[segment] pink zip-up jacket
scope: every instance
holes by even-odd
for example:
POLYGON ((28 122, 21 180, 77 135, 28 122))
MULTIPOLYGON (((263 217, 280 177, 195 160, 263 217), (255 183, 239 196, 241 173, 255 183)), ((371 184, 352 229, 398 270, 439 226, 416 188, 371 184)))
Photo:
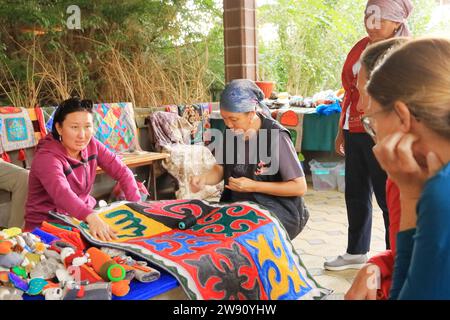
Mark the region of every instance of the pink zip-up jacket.
POLYGON ((47 212, 54 211, 70 215, 80 220, 84 220, 92 212, 96 204, 96 200, 90 195, 95 179, 97 166, 99 166, 114 179, 118 181, 128 201, 140 201, 140 196, 137 185, 132 172, 115 154, 110 151, 101 143, 93 137, 87 147, 81 151, 81 161, 68 156, 65 147, 49 133, 45 138, 40 140, 33 160, 29 177, 29 188, 26 206, 25 223, 25 230, 32 230, 36 227, 40 227, 43 220, 58 222, 47 212))

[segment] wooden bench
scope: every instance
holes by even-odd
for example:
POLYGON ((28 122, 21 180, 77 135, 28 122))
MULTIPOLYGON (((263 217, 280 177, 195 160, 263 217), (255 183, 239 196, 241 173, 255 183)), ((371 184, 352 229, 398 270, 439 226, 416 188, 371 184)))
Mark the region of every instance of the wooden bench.
MULTIPOLYGON (((147 182, 147 188, 150 193, 150 195, 153 200, 157 200, 156 177, 153 166, 156 161, 160 161, 165 159, 169 157, 169 155, 165 153, 149 152, 143 151, 138 152, 118 154, 119 158, 120 157, 124 164, 131 168, 145 166, 149 166, 149 174, 147 182)), ((105 173, 103 169, 97 166, 97 174, 105 173)))

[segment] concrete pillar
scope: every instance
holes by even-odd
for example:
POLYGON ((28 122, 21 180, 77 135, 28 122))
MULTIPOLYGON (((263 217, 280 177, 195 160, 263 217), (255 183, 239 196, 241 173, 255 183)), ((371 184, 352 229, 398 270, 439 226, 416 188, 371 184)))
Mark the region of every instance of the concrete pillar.
POLYGON ((235 79, 244 78, 253 80, 257 80, 257 49, 256 26, 256 0, 223 0, 224 8, 224 15, 223 19, 224 23, 225 59, 225 72, 226 82, 235 79))

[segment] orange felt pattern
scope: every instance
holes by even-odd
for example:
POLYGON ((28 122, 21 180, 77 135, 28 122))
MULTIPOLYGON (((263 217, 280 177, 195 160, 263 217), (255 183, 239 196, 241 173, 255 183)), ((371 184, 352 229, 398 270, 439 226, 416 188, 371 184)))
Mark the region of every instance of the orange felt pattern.
POLYGON ((287 111, 282 115, 280 119, 280 123, 285 126, 290 126, 294 127, 298 125, 298 117, 296 113, 294 111, 290 110, 288 111, 287 111))

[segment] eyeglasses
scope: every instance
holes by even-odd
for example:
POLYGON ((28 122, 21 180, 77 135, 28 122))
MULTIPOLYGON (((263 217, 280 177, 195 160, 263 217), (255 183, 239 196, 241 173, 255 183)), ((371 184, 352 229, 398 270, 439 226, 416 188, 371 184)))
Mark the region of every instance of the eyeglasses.
POLYGON ((374 121, 373 117, 378 114, 386 113, 391 112, 396 110, 394 109, 390 109, 392 110, 383 110, 376 112, 361 117, 361 121, 364 128, 367 133, 373 138, 377 137, 376 136, 376 133, 373 127, 374 121))

